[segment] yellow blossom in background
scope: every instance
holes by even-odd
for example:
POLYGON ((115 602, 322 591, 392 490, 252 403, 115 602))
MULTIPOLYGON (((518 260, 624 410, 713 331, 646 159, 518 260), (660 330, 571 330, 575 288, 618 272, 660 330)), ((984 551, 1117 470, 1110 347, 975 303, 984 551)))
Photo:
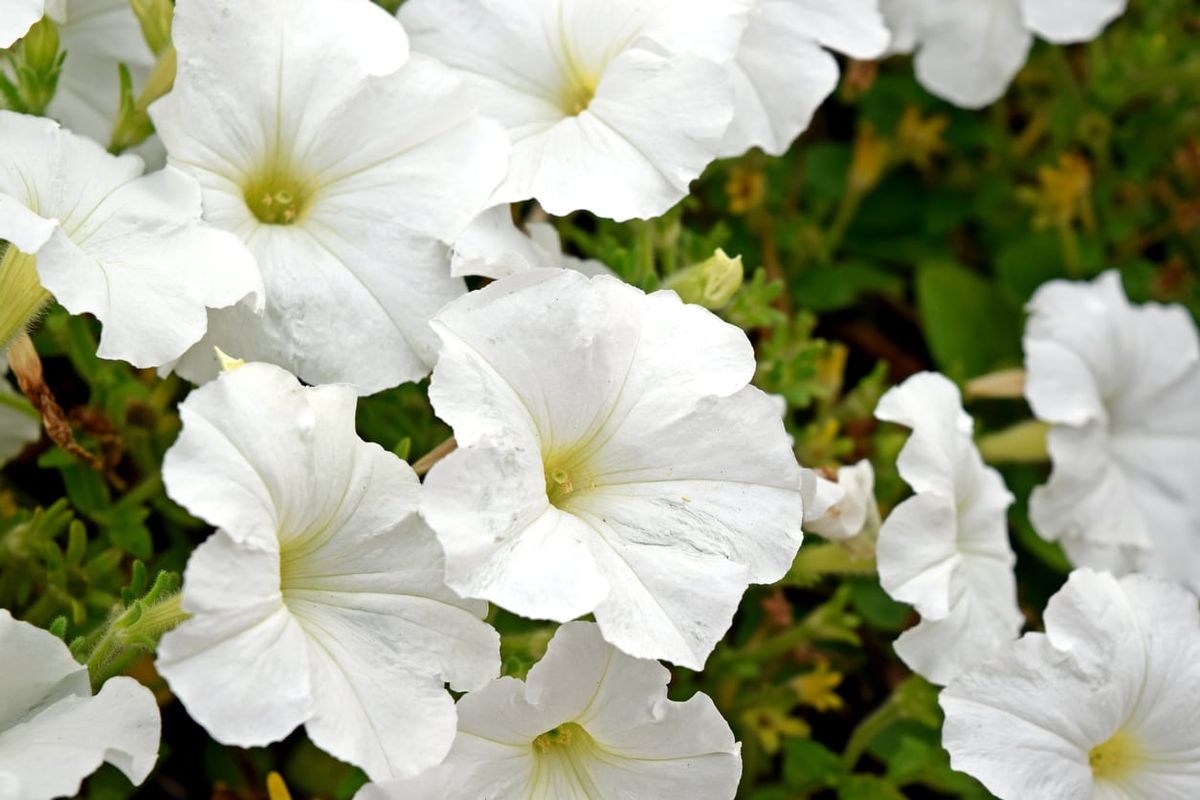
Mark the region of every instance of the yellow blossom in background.
POLYGON ((1088 229, 1094 228, 1095 222, 1091 204, 1092 176, 1090 165, 1083 157, 1075 154, 1064 154, 1059 157, 1057 165, 1044 165, 1038 169, 1038 185, 1034 187, 1024 187, 1017 192, 1021 200, 1034 209, 1033 225, 1037 229, 1057 228, 1068 229, 1080 220, 1088 229))
POLYGON ((792 680, 791 684, 801 704, 811 707, 820 712, 824 712, 841 709, 844 705, 843 699, 835 691, 844 679, 842 674, 829 668, 827 663, 821 662, 811 671, 792 680))
POLYGON ((761 744, 764 751, 772 755, 779 751, 784 737, 808 738, 811 734, 811 727, 798 717, 793 717, 776 707, 759 707, 747 711, 743 716, 743 725, 754 734, 761 744))
POLYGON ((865 121, 859 128, 853 147, 853 156, 849 173, 848 190, 851 194, 862 195, 874 189, 880 182, 889 165, 892 148, 892 143, 879 135, 874 125, 865 121))
POLYGON ((761 206, 764 200, 766 192, 766 178, 761 169, 743 166, 737 166, 730 170, 725 186, 725 192, 729 200, 729 211, 736 215, 742 215, 761 206))
POLYGON ((908 106, 903 113, 896 132, 898 154, 922 171, 929 169, 932 165, 934 159, 947 151, 947 147, 942 137, 949 123, 949 119, 946 115, 937 114, 925 117, 917 106, 908 106))

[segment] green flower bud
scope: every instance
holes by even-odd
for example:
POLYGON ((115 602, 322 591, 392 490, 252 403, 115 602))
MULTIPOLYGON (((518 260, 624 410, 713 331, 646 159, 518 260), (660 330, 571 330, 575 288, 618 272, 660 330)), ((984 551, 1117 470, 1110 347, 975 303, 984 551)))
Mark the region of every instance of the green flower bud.
POLYGON ((700 305, 713 310, 721 308, 728 304, 742 285, 744 274, 741 256, 731 257, 718 247, 710 258, 669 275, 663 282, 663 288, 675 290, 685 302, 700 305))

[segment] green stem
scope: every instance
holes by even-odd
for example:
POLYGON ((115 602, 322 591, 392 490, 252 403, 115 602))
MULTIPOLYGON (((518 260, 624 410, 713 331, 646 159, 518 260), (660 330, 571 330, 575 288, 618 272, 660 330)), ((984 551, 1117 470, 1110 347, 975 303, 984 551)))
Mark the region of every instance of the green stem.
POLYGON ((1012 426, 1002 431, 982 437, 978 442, 978 447, 985 461, 995 464, 1000 463, 1042 463, 1048 459, 1048 438, 1049 426, 1045 423, 1035 420, 1028 420, 1012 426))
POLYGON ((180 593, 175 593, 149 603, 138 601, 111 620, 107 628, 100 631, 85 661, 94 692, 98 691, 109 678, 122 673, 139 657, 153 651, 162 635, 188 619, 190 615, 182 610, 180 593))
POLYGON ((861 192, 851 189, 847 189, 842 198, 833 220, 822 243, 821 258, 823 263, 828 264, 832 262, 857 214, 864 196, 861 192))
POLYGON ((852 732, 842 756, 842 764, 848 772, 856 766, 862 755, 876 738, 891 725, 904 717, 903 705, 893 696, 856 726, 852 732))
POLYGON ((1078 237, 1074 229, 1068 225, 1063 226, 1059 225, 1057 229, 1066 273, 1070 279, 1080 279, 1084 277, 1084 270, 1078 237))

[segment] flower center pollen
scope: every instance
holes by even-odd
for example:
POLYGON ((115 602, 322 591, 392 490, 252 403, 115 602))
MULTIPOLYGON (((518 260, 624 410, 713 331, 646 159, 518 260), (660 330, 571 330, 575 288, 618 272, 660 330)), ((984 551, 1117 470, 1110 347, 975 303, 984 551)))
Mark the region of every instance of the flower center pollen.
POLYGON ((250 178, 244 187, 244 199, 249 209, 260 222, 271 225, 289 225, 303 219, 311 204, 312 191, 308 181, 299 179, 287 169, 272 168, 250 178))
POLYGON ((599 77, 589 72, 576 68, 572 68, 560 95, 559 104, 561 109, 569 116, 577 116, 588 108, 595 96, 599 81, 599 77))
POLYGON ((1145 755, 1139 743, 1128 732, 1121 730, 1108 740, 1092 749, 1088 754, 1089 765, 1097 780, 1121 780, 1135 771, 1144 760, 1145 755))

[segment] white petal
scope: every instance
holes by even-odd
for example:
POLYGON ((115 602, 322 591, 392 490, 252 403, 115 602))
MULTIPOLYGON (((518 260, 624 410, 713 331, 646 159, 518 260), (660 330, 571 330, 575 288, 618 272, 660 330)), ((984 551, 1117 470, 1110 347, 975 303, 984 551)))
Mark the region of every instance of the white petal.
POLYGON ((836 88, 839 77, 838 61, 813 39, 807 25, 811 20, 805 9, 790 0, 764 0, 752 15, 735 60, 727 65, 734 88, 735 112, 720 149, 721 156, 737 156, 756 146, 771 155, 781 155, 808 126, 816 110, 836 88))
POLYGON ((564 254, 558 232, 552 224, 543 222, 526 222, 524 233, 514 224, 509 206, 500 204, 486 211, 478 217, 464 233, 455 240, 452 250, 451 273, 456 276, 475 275, 498 278, 535 269, 568 267, 590 276, 614 273, 598 261, 581 259, 564 254))
POLYGON ((1123 572, 1143 568, 1176 578, 1200 589, 1200 502, 1192 488, 1200 478, 1200 417, 1194 399, 1200 395, 1200 339, 1190 315, 1180 307, 1130 306, 1116 273, 1107 273, 1090 284, 1053 282, 1041 288, 1031 303, 1025 338, 1027 374, 1026 393, 1037 417, 1053 424, 1048 441, 1054 466, 1050 481, 1032 494, 1031 515, 1039 532, 1047 538, 1061 540, 1075 563, 1123 572))
POLYGON ((60 231, 38 253, 38 271, 44 285, 72 314, 92 313, 104 323, 98 354, 102 358, 118 358, 140 367, 158 366, 178 357, 207 330, 207 308, 224 308, 261 289, 260 277, 250 254, 232 235, 199 224, 200 200, 198 184, 182 172, 169 168, 124 185, 96 208, 88 222, 88 234, 79 246, 60 231))
POLYGON ((263 745, 282 739, 308 718, 313 708, 305 633, 283 603, 279 585, 279 553, 248 543, 239 543, 220 530, 193 551, 184 575, 183 609, 194 616, 164 636, 158 648, 156 667, 193 717, 219 742, 246 747, 263 745))
POLYGON ((16 798, 46 798, 76 794, 81 781, 107 761, 122 771, 135 785, 144 781, 157 760, 160 727, 158 707, 151 693, 132 679, 120 677, 109 680, 96 697, 92 696, 86 668, 74 660, 65 644, 53 635, 30 624, 14 620, 8 611, 0 608, 0 674, 4 674, 4 685, 0 689, 0 796, 16 798))
POLYGON ((814 470, 806 468, 801 468, 801 490, 803 501, 805 527, 807 531, 808 524, 823 517, 828 511, 845 498, 846 492, 844 488, 837 483, 824 477, 814 470))
POLYGON ((1195 596, 1176 587, 1137 575, 1119 582, 1109 575, 1082 570, 1073 573, 1066 586, 1051 600, 1045 617, 1048 634, 1028 634, 988 663, 961 676, 941 694, 946 720, 943 737, 954 767, 974 775, 1000 797, 1035 800, 1079 796, 1111 797, 1187 797, 1200 783, 1200 707, 1195 703, 1200 686, 1200 619, 1195 596), (1088 765, 1088 753, 1120 732, 1129 737, 1144 756, 1130 765, 1133 774, 1114 780, 1094 777, 1088 765))
POLYGON ((1011 0, 979 2, 956 1, 927 3, 922 20, 921 46, 914 60, 918 80, 932 93, 964 108, 980 108, 997 100, 1026 61, 1034 37, 1026 28, 1018 3, 1011 0))
POLYGON ((44 12, 45 0, 3 0, 2 13, 0 13, 0 49, 8 48, 25 35, 33 24, 40 20, 44 12))
POLYGON ((29 444, 37 441, 41 434, 40 416, 25 404, 20 407, 6 405, 4 399, 10 399, 16 401, 17 397, 7 379, 0 375, 0 465, 19 454, 29 444))
POLYGON ((107 762, 113 764, 136 785, 144 781, 157 762, 161 725, 158 707, 153 694, 134 680, 126 677, 118 677, 108 680, 95 697, 74 695, 58 700, 17 725, 0 732, 0 774, 14 778, 20 790, 16 796, 23 798, 49 798, 77 794, 83 779, 107 762))
POLYGON ((42 704, 71 696, 90 696, 90 687, 86 669, 74 659, 62 641, 36 626, 14 619, 8 609, 0 609, 0 671, 4 676, 3 692, 0 696, 0 731, 18 722, 42 704))
POLYGON ((825 46, 857 59, 872 59, 881 56, 888 44, 889 38, 879 6, 879 0, 845 0, 836 4, 829 4, 819 0, 789 0, 803 11, 807 24, 808 35, 825 46))
POLYGON ((541 163, 532 183, 534 195, 550 214, 562 216, 581 208, 617 221, 658 216, 685 197, 692 182, 714 158, 732 116, 732 92, 724 69, 706 60, 684 55, 668 57, 646 49, 629 49, 610 64, 587 111, 562 121, 542 137, 537 147, 541 163))
POLYGON ((889 390, 879 402, 874 415, 879 419, 903 425, 914 430, 898 458, 898 468, 901 476, 917 493, 938 491, 947 497, 955 493, 956 477, 960 471, 960 462, 967 460, 973 447, 971 441, 973 422, 963 409, 961 396, 954 384, 940 374, 926 372, 912 376, 901 386, 889 390))
POLYGON ((731 91, 719 65, 732 54, 745 20, 745 2, 724 2, 648 4, 586 1, 577 3, 443 2, 407 2, 400 14, 418 50, 433 55, 460 71, 473 86, 487 114, 503 123, 515 143, 508 178, 493 198, 499 203, 536 197, 550 213, 560 215, 582 208, 617 220, 660 215, 686 195, 689 184, 714 157, 733 112, 731 91), (599 82, 588 109, 575 115, 563 105, 580 75, 599 82))
POLYGON ((892 36, 888 50, 889 54, 901 53, 906 54, 913 52, 916 48, 920 37, 923 13, 928 3, 924 0, 880 0, 880 8, 887 26, 892 36))
POLYGON ((914 605, 922 616, 928 619, 941 619, 949 614, 953 575, 961 560, 957 545, 957 520, 953 499, 933 493, 916 494, 896 506, 880 528, 877 546, 878 568, 882 585, 894 599, 914 605))
POLYGON ((827 506, 824 512, 810 519, 808 503, 805 508, 806 530, 816 533, 830 540, 845 540, 858 535, 868 529, 874 531, 879 522, 879 512, 874 493, 874 470, 869 460, 864 459, 854 465, 838 467, 838 485, 818 478, 825 484, 835 485, 842 491, 835 501, 827 506))
POLYGON ((1108 24, 1125 13, 1127 0, 1060 0, 1051 4, 1037 0, 1020 0, 1022 12, 1027 26, 1040 37, 1056 44, 1067 44, 1092 40, 1098 36, 1108 24))
POLYGON ((447 556, 446 579, 449 585, 467 597, 485 597, 523 616, 565 621, 591 612, 609 594, 609 584, 599 569, 585 541, 593 532, 579 520, 546 504, 544 479, 540 467, 510 451, 488 448, 457 450, 438 463, 426 478, 421 512, 438 533, 447 556))

